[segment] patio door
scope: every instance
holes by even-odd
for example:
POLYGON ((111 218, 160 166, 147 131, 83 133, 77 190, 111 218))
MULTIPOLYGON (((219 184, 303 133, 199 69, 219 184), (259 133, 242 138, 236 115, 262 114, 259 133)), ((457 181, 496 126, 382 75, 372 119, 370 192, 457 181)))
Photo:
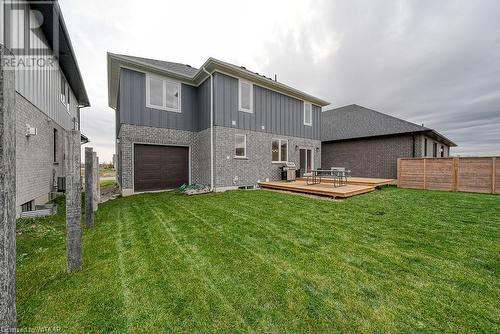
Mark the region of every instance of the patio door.
POLYGON ((313 154, 312 149, 300 149, 300 171, 301 175, 306 172, 311 172, 313 169, 313 154))

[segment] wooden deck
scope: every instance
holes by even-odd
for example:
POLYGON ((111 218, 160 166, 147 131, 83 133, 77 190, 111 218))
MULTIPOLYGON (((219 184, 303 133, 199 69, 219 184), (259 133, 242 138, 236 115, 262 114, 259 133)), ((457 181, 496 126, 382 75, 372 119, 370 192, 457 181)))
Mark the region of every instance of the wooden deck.
POLYGON ((319 184, 311 185, 307 185, 305 180, 300 179, 292 182, 282 181, 263 182, 259 182, 259 186, 262 188, 282 190, 325 196, 340 198, 345 198, 373 191, 376 187, 369 185, 362 185, 350 184, 335 188, 331 182, 323 182, 319 184))
MULTIPOLYGON (((349 177, 347 181, 348 185, 359 185, 375 187, 384 185, 395 184, 395 180, 393 179, 372 178, 354 177, 349 177)), ((333 180, 329 178, 322 178, 322 183, 333 183, 333 180)), ((304 180, 305 182, 306 178, 298 178, 298 180, 304 180)))

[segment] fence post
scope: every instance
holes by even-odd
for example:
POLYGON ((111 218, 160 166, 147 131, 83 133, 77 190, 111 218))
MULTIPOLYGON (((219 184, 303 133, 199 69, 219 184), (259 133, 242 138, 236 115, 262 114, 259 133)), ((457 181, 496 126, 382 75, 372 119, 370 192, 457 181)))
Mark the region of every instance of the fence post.
POLYGON ((491 193, 494 194, 496 193, 496 157, 492 157, 492 189, 491 193))
POLYGON ((400 162, 401 158, 398 158, 397 161, 397 184, 399 188, 400 186, 400 178, 401 172, 400 168, 401 170, 400 162))
POLYGON ((81 198, 80 155, 80 132, 77 130, 70 130, 65 137, 66 166, 66 223, 67 245, 67 273, 79 270, 82 261, 81 240, 81 198))
POLYGON ((11 69, 5 68, 3 61, 4 56, 11 56, 10 51, 0 44, 0 294, 0 332, 16 332, 16 229, 16 157, 15 112, 15 72, 11 69))
POLYGON ((98 182, 99 178, 98 173, 98 163, 97 152, 93 152, 93 181, 94 181, 92 190, 93 198, 93 204, 94 202, 93 208, 94 212, 97 211, 98 207, 98 193, 97 195, 98 187, 98 182))
POLYGON ((96 183, 97 201, 97 205, 95 206, 98 206, 100 202, 101 198, 100 189, 100 180, 99 171, 100 173, 99 164, 99 159, 100 158, 96 157, 96 176, 97 180, 96 183))
POLYGON ((457 191, 458 189, 458 175, 459 163, 459 159, 458 157, 454 157, 453 160, 453 191, 457 191))
POLYGON ((426 178, 426 163, 427 159, 425 158, 423 158, 423 186, 424 191, 427 187, 426 178))
POLYGON ((86 208, 85 212, 86 228, 92 228, 94 224, 94 212, 93 203, 94 205, 93 198, 94 200, 93 192, 94 184, 93 161, 93 149, 90 147, 85 147, 85 188, 86 208))

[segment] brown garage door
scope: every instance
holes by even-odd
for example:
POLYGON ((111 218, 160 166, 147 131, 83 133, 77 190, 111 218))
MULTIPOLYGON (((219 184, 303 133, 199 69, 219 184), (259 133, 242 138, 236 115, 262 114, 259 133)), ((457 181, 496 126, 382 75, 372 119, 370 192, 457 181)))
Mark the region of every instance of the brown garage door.
POLYGON ((135 144, 134 149, 134 187, 135 191, 144 191, 170 189, 175 188, 185 183, 189 183, 189 149, 185 147, 146 145, 135 144))

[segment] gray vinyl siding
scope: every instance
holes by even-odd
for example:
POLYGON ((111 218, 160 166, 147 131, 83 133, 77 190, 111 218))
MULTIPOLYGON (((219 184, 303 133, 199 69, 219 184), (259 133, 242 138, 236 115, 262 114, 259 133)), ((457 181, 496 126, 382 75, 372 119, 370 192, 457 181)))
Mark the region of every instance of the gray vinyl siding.
POLYGON ((304 102, 262 87, 254 85, 253 104, 253 113, 241 112, 238 107, 238 79, 219 73, 214 73, 214 121, 215 125, 233 128, 270 133, 279 135, 320 140, 321 114, 321 108, 317 106, 313 105, 312 120, 312 126, 304 126, 303 116, 304 102))
POLYGON ((206 79, 198 88, 198 130, 201 131, 210 127, 210 79, 206 79))
MULTIPOLYGON (((78 117, 77 110, 77 102, 72 90, 70 88, 70 108, 69 112, 60 100, 61 76, 62 72, 57 62, 54 62, 54 67, 35 67, 28 70, 16 68, 15 72, 16 78, 15 86, 17 92, 25 98, 32 104, 66 130, 72 126, 71 120, 78 117)), ((30 22, 25 15, 25 18, 17 17, 7 18, 9 21, 8 25, 24 22, 24 36, 20 36, 23 29, 19 29, 10 32, 5 41, 7 47, 14 45, 20 45, 21 40, 27 41, 30 22)), ((41 54, 40 50, 48 44, 46 37, 41 34, 38 40, 28 42, 37 50, 32 56, 45 58, 46 56, 41 54)), ((20 3, 15 5, 25 9, 29 6, 24 3, 20 3)), ((26 11, 17 11, 18 15, 23 15, 26 11)), ((31 20, 35 19, 31 11, 31 20)), ((14 4, 6 4, 11 7, 14 4)))
POLYGON ((119 95, 119 120, 121 124, 126 124, 191 131, 198 131, 198 88, 189 85, 181 84, 181 111, 180 113, 150 108, 146 108, 146 85, 145 81, 146 77, 144 73, 139 72, 128 69, 121 69, 119 95))

